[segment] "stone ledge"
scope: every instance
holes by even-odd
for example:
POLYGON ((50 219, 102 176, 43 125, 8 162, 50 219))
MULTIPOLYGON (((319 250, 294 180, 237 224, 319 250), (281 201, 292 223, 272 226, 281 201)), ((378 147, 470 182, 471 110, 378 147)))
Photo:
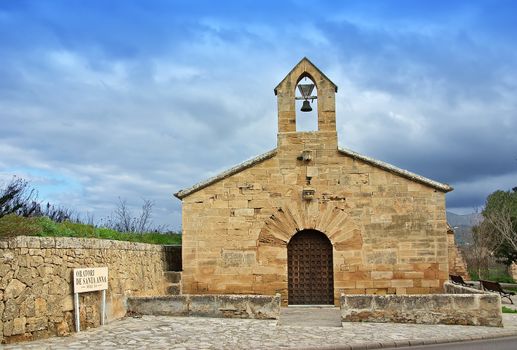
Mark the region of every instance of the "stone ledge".
POLYGON ((63 237, 49 237, 27 236, 15 236, 0 239, 0 249, 28 248, 31 249, 113 249, 122 250, 145 251, 159 251, 163 249, 161 245, 123 241, 109 240, 105 239, 91 238, 63 237))
POLYGON ((280 293, 274 296, 264 295, 184 295, 168 296, 146 297, 129 297, 127 301, 128 307, 128 312, 133 312, 139 314, 169 316, 191 316, 225 318, 277 319, 279 318, 280 310, 280 293))
POLYGON ((491 293, 486 291, 471 287, 468 287, 452 283, 453 282, 445 282, 444 285, 444 292, 447 294, 493 294, 491 293))
POLYGON ((431 294, 427 295, 341 295, 340 300, 342 322, 386 322, 428 324, 447 324, 502 327, 501 299, 499 295, 491 294, 431 294))

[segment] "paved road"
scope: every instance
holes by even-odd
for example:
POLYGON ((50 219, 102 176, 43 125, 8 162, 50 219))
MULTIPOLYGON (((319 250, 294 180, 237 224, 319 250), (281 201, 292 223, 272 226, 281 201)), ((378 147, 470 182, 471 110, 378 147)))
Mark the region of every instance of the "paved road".
POLYGON ((369 344, 378 347, 382 343, 384 347, 417 344, 432 341, 445 341, 460 337, 466 340, 505 335, 517 335, 517 317, 512 315, 504 315, 505 328, 489 327, 399 324, 361 323, 344 323, 342 328, 313 326, 307 327, 277 325, 277 321, 226 319, 187 317, 145 316, 141 318, 128 318, 111 322, 105 326, 81 332, 65 338, 55 338, 11 345, 6 345, 4 349, 50 349, 54 350, 75 349, 230 349, 261 349, 338 348, 347 348, 369 344))
MULTIPOLYGON (((432 345, 420 346, 408 347, 407 350, 517 350, 517 337, 506 337, 504 338, 484 340, 466 342, 450 343, 432 345)), ((400 350, 400 348, 389 348, 385 350, 400 350)))

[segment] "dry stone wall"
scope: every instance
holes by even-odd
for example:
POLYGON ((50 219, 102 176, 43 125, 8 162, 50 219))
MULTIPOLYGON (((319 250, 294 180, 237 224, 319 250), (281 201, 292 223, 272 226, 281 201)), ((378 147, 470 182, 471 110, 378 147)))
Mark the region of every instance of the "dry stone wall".
MULTIPOLYGON (((164 283, 165 257, 161 246, 137 243, 92 239, 49 237, 29 237, 19 236, 0 240, 0 342, 10 342, 34 339, 55 335, 66 335, 74 329, 72 268, 108 266, 109 271, 109 288, 107 292, 107 321, 124 316, 126 312, 126 297, 133 295, 157 295, 164 294, 164 283)), ((100 322, 100 291, 80 294, 80 310, 81 328, 97 327, 100 322)))

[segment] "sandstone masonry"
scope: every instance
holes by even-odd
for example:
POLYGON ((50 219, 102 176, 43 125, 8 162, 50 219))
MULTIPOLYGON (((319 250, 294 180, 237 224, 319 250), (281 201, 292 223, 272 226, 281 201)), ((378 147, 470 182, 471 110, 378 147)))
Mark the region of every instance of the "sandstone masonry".
POLYGON ((449 273, 453 275, 457 275, 461 276, 465 280, 470 280, 467 270, 467 266, 464 257, 461 252, 458 248, 455 241, 454 230, 448 225, 447 231, 448 243, 449 273))
POLYGON ((418 294, 441 292, 449 272, 447 228, 445 212, 445 194, 451 187, 346 149, 338 148, 335 114, 335 94, 337 87, 307 59, 302 59, 275 89, 278 100, 278 144, 277 148, 228 170, 213 178, 176 193, 183 203, 183 292, 194 294, 281 294, 283 303, 287 304, 290 291, 288 283, 288 245, 294 235, 303 230, 316 230, 330 240, 332 256, 332 282, 334 302, 338 306, 340 294, 418 294), (295 90, 298 82, 308 76, 317 86, 318 130, 313 132, 296 132, 295 90))
MULTIPOLYGON (((73 310, 73 291, 72 268, 106 266, 109 270, 109 288, 107 292, 107 321, 124 316, 126 312, 126 297, 133 295, 164 295, 164 281, 165 259, 162 247, 148 244, 91 239, 52 237, 29 237, 19 236, 0 240, 0 342, 9 342, 34 339, 55 335, 66 335, 74 329, 73 310)), ((100 292, 80 294, 80 315, 82 328, 97 327, 100 322, 100 292)))

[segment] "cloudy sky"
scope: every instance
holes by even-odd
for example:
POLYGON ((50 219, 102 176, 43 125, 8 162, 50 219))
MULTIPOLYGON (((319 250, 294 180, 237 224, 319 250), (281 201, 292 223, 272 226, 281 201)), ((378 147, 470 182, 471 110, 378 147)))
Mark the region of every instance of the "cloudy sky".
POLYGON ((517 7, 513 1, 244 1, 224 2, 202 1, 0 1, 0 184, 15 175, 28 179, 39 191, 40 199, 93 214, 97 220, 111 213, 119 197, 138 208, 144 198, 155 202, 154 221, 179 230, 181 221, 180 201, 171 194, 276 146, 276 99, 272 90, 302 57, 307 56, 338 85, 337 104, 338 131, 341 146, 451 185, 456 189, 447 195, 448 210, 458 213, 472 212, 493 190, 517 187, 517 7))

